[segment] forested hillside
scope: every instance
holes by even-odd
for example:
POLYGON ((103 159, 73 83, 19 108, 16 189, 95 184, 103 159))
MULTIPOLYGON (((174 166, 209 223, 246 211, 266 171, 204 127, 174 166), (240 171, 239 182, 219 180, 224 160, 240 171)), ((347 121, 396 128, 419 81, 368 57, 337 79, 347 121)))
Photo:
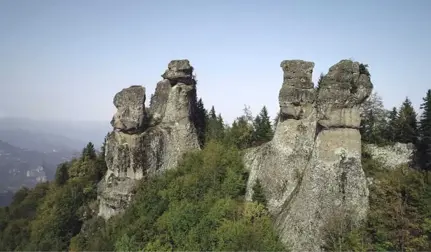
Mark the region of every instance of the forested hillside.
MULTIPOLYGON (((205 130, 200 134, 203 150, 186 154, 175 170, 171 170, 159 176, 142 180, 137 190, 131 205, 125 212, 106 221, 96 216, 97 185, 106 171, 103 146, 99 156, 90 142, 83 150, 80 158, 58 165, 55 181, 38 184, 34 189, 22 189, 15 194, 11 205, 0 209, 0 250, 9 251, 61 250, 80 251, 183 251, 187 250, 248 251, 281 251, 290 249, 281 244, 273 227, 271 218, 266 208, 266 200, 258 182, 254 188, 253 202, 245 202, 244 197, 248 173, 244 168, 241 157, 244 149, 262 144, 272 139, 276 125, 269 117, 265 106, 255 118, 248 109, 230 125, 225 124, 221 115, 212 107, 207 113, 201 99, 198 103, 205 130)), ((364 144, 390 145, 398 142, 415 144, 416 150, 411 163, 387 170, 378 160, 373 160, 364 147, 362 164, 369 181, 370 207, 367 220, 361 228, 354 228, 340 218, 344 213, 335 213, 332 222, 326 228, 326 251, 426 251, 431 249, 431 180, 428 175, 431 170, 431 89, 425 95, 420 116, 407 98, 399 107, 387 112, 383 107, 378 96, 374 94, 364 106, 361 130, 364 144)))

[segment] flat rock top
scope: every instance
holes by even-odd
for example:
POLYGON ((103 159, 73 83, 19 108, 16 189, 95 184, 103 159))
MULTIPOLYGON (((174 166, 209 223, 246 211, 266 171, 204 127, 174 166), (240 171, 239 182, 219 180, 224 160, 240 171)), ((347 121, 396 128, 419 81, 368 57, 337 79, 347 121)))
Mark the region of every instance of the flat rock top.
POLYGON ((285 60, 281 62, 280 67, 284 70, 282 71, 287 71, 292 72, 300 70, 301 71, 312 71, 315 65, 315 63, 310 61, 298 60, 285 60))
POLYGON ((312 80, 312 75, 314 66, 314 62, 305 61, 301 60, 283 60, 280 65, 283 71, 283 87, 284 85, 300 88, 310 89, 314 87, 312 80))
POLYGON ((180 59, 182 60, 172 60, 168 65, 168 69, 174 71, 180 71, 184 72, 193 71, 193 67, 190 64, 189 60, 185 59, 180 59))
POLYGON ((145 100, 145 88, 142 86, 133 85, 135 86, 130 86, 129 88, 125 88, 123 89, 114 96, 113 102, 116 108, 118 108, 128 106, 144 106, 145 100))

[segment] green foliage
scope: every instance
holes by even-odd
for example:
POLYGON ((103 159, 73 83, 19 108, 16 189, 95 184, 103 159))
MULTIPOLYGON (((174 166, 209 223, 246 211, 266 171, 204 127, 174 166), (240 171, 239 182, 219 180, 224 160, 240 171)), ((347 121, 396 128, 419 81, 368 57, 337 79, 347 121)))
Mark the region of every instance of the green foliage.
POLYGON ((385 137, 384 131, 385 133, 387 126, 386 118, 387 112, 383 106, 382 98, 376 93, 374 93, 362 104, 361 121, 360 130, 363 142, 370 143, 380 145, 384 145, 390 143, 385 137))
POLYGON ((226 136, 226 142, 227 142, 235 146, 240 149, 243 149, 248 148, 252 146, 254 133, 253 126, 251 122, 244 116, 241 116, 234 121, 229 129, 227 129, 226 136))
POLYGON ((362 64, 362 62, 359 66, 359 70, 360 74, 364 74, 368 76, 371 76, 368 69, 369 66, 366 64, 362 64))
POLYGON ((0 250, 4 251, 25 250, 29 251, 40 250, 48 250, 53 251, 66 250, 69 246, 71 238, 81 230, 83 219, 83 214, 81 210, 96 200, 96 185, 102 176, 106 168, 103 156, 97 156, 93 145, 90 143, 84 148, 82 157, 59 165, 54 181, 50 183, 42 183, 31 189, 24 188, 17 192, 12 203, 9 207, 0 208, 0 250))
POLYGON ((85 148, 83 149, 82 154, 82 159, 95 159, 97 157, 94 145, 93 143, 89 142, 85 148))
POLYGON ((363 169, 371 180, 369 187, 370 193, 370 207, 367 222, 363 225, 351 225, 342 212, 334 212, 334 222, 330 222, 326 228, 326 239, 325 250, 330 251, 429 251, 431 247, 431 223, 430 219, 431 213, 431 183, 427 182, 428 173, 403 166, 388 171, 378 160, 373 160, 367 153, 363 153, 363 169))
POLYGON ((272 124, 265 105, 254 119, 250 110, 247 106, 244 109, 244 114, 236 119, 232 124, 232 126, 227 128, 225 132, 225 143, 235 146, 240 149, 244 149, 257 146, 258 146, 273 139, 274 132, 274 128, 272 124))
POLYGON ((268 114, 268 112, 265 106, 264 106, 260 112, 255 118, 253 122, 254 129, 253 136, 254 145, 257 146, 262 144, 271 140, 274 134, 270 118, 268 114))
POLYGON ((360 130, 362 139, 365 143, 370 143, 380 145, 392 144, 396 142, 405 143, 411 143, 416 144, 418 139, 417 115, 412 105, 411 101, 407 98, 405 100, 398 110, 394 108, 390 111, 385 110, 380 96, 375 93, 373 93, 362 106, 362 110, 361 117, 362 117, 360 130))
POLYGON ((407 97, 400 108, 398 115, 398 119, 396 125, 396 134, 395 141, 403 143, 411 143, 415 144, 417 140, 418 135, 417 122, 417 118, 416 120, 417 115, 414 109, 410 100, 407 97))
POLYGON ((55 183, 60 186, 64 185, 67 181, 69 179, 68 168, 68 163, 63 163, 58 166, 55 176, 55 183))
POLYGON ((217 115, 214 107, 213 105, 207 117, 206 130, 206 141, 216 140, 217 141, 223 141, 225 130, 225 126, 222 118, 220 114, 218 115, 217 115))
POLYGON ((195 125, 197 129, 197 131, 199 142, 201 147, 203 147, 205 143, 205 135, 206 133, 208 120, 209 120, 207 111, 204 106, 202 99, 198 99, 196 107, 197 110, 195 114, 195 125))
POLYGON ((252 200, 256 202, 261 204, 266 207, 267 203, 267 202, 263 189, 262 185, 259 179, 257 179, 255 183, 255 184, 252 189, 253 189, 253 193, 252 200))
POLYGON ((398 137, 397 133, 398 127, 398 112, 396 107, 392 107, 394 108, 389 112, 388 117, 388 121, 384 131, 384 136, 387 140, 389 142, 396 142, 398 137))
POLYGON ((321 72, 317 83, 317 88, 316 86, 317 91, 320 89, 324 76, 323 72, 322 74, 321 72))
POLYGON ((225 250, 284 250, 273 230, 272 223, 267 211, 259 204, 245 202, 244 198, 247 178, 238 149, 215 141, 210 141, 202 151, 188 153, 179 164, 177 169, 165 172, 163 175, 145 180, 139 187, 131 205, 124 214, 114 217, 108 221, 106 226, 93 233, 91 239, 86 239, 79 238, 85 234, 81 233, 73 239, 74 250, 111 250, 122 251, 126 250, 167 251, 189 250, 198 251, 225 250), (104 240, 106 245, 111 243, 111 247, 98 247, 100 240, 104 240), (79 240, 85 240, 86 244, 77 246, 79 240))
POLYGON ((431 171, 431 88, 423 99, 423 103, 421 105, 421 109, 424 109, 420 119, 419 128, 419 140, 417 145, 417 149, 419 164, 422 169, 427 171, 431 171))

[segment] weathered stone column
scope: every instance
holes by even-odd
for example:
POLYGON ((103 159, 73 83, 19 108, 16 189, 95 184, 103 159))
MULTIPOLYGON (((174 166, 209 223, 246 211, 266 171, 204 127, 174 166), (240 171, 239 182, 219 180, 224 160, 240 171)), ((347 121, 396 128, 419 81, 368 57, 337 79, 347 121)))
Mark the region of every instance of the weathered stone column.
POLYGON ((278 215, 283 209, 283 205, 291 198, 292 194, 297 188, 300 177, 307 165, 309 159, 312 153, 316 127, 316 111, 314 107, 315 95, 314 85, 312 81, 312 74, 314 63, 300 60, 287 60, 280 63, 284 74, 284 81, 279 93, 280 117, 273 140, 261 146, 248 150, 244 157, 245 167, 250 170, 250 175, 247 187, 247 199, 251 199, 253 193, 252 188, 257 178, 261 181, 268 201, 268 209, 274 215, 278 215))
POLYGON ((283 242, 294 251, 320 251, 324 241, 324 235, 334 218, 349 219, 356 224, 365 219, 368 206, 368 191, 365 176, 361 166, 361 137, 358 129, 360 124, 359 105, 371 94, 372 86, 368 71, 358 63, 344 59, 332 67, 323 79, 319 89, 315 90, 311 81, 314 63, 297 60, 291 61, 283 61, 281 65, 284 73, 284 82, 279 94, 280 118, 274 137, 270 142, 247 151, 244 157, 245 166, 250 171, 246 199, 251 200, 253 192, 252 188, 257 178, 261 181, 268 203, 268 209, 275 219, 275 225, 283 242))
POLYGON ((111 123, 114 129, 108 136, 106 146, 106 161, 108 169, 104 179, 99 184, 99 215, 107 219, 125 209, 131 200, 136 182, 146 177, 155 175, 169 169, 175 168, 179 160, 184 153, 199 148, 198 137, 192 115, 196 105, 196 96, 195 81, 193 77, 193 70, 188 60, 174 60, 169 63, 168 68, 162 76, 164 79, 157 84, 156 91, 151 101, 150 109, 146 112, 145 105, 145 88, 138 86, 132 86, 121 91, 115 95, 114 101, 117 111, 111 123))
POLYGON ((328 74, 324 76, 318 91, 317 105, 318 113, 318 127, 314 147, 313 154, 301 180, 299 189, 290 202, 287 211, 277 219, 283 235, 283 240, 287 243, 291 244, 294 251, 320 251, 324 241, 324 235, 331 231, 333 223, 349 219, 353 224, 357 224, 366 218, 368 207, 368 189, 365 175, 361 165, 361 136, 359 130, 360 122, 359 105, 371 94, 372 86, 368 72, 361 72, 359 63, 348 60, 343 60, 330 68, 328 74))

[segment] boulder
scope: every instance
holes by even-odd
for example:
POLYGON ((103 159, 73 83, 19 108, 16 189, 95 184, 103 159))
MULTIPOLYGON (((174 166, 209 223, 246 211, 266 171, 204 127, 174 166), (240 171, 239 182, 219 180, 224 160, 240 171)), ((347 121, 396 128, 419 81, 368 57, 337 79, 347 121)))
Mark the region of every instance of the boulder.
POLYGON ((144 125, 146 117, 145 108, 145 88, 141 86, 132 86, 122 90, 114 96, 113 102, 117 110, 111 121, 111 124, 114 129, 122 132, 135 133, 139 132, 144 130, 144 125))

